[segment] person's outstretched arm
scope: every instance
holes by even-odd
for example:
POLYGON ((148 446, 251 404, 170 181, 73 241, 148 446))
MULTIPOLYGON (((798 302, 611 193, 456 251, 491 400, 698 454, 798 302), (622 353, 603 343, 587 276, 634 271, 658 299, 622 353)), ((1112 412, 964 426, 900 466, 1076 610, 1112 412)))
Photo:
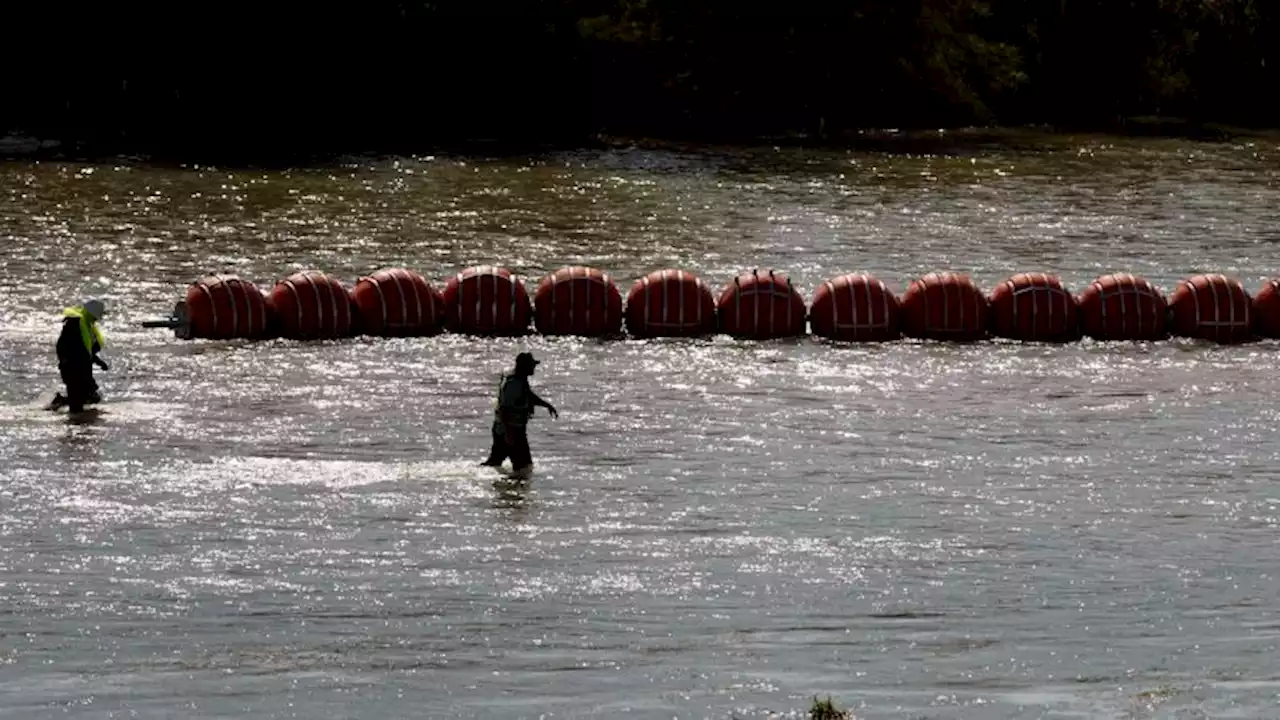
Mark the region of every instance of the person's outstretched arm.
POLYGON ((531 389, 529 390, 534 406, 538 406, 545 407, 549 412, 552 418, 558 417, 558 412, 552 404, 544 400, 531 389))

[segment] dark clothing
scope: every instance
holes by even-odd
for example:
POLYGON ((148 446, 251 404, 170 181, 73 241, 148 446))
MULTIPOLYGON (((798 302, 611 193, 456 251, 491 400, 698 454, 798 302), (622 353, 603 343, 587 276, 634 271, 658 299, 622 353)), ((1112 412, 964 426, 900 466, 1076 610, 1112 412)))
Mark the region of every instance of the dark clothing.
MULTIPOLYGON (((64 321, 62 329, 57 342, 56 349, 60 368, 65 366, 76 367, 83 366, 89 368, 91 373, 92 358, 83 338, 79 318, 67 317, 64 321)), ((99 349, 95 341, 94 346, 95 352, 99 349)))
POLYGON ((496 406, 496 412, 504 424, 515 426, 525 426, 534 409, 533 396, 527 376, 518 374, 511 374, 503 377, 499 387, 499 391, 496 406))
POLYGON ((493 425, 493 443, 489 457, 483 464, 497 467, 510 457, 513 470, 518 470, 532 465, 532 458, 527 436, 527 428, 523 425, 516 425, 504 426, 500 421, 495 421, 493 425))
POLYGON ((527 436, 527 421, 533 410, 533 394, 526 375, 515 373, 503 376, 499 386, 498 396, 495 404, 495 417, 492 427, 493 443, 489 457, 483 464, 499 467, 509 456, 513 470, 520 470, 532 464, 532 459, 527 436))
MULTIPOLYGON (((85 346, 78 317, 67 317, 64 322, 56 347, 60 374, 66 387, 66 395, 62 399, 73 413, 81 412, 85 405, 101 402, 98 386, 93 376, 93 365, 96 359, 85 346)), ((99 350, 98 343, 94 342, 94 354, 99 350)))
POLYGON ((92 374, 91 366, 80 370, 72 369, 66 366, 60 366, 60 373, 67 390, 65 396, 60 394, 55 400, 58 405, 65 404, 69 406, 69 411, 73 413, 82 412, 85 405, 95 404, 101 401, 101 397, 98 386, 92 374))
POLYGON ((542 401, 530 387, 529 376, 535 363, 530 355, 528 360, 518 360, 516 371, 506 375, 500 381, 495 406, 495 416, 492 427, 493 443, 489 457, 482 465, 499 466, 509 457, 512 462, 512 471, 521 471, 532 466, 533 462, 527 436, 527 423, 537 405, 546 406, 554 418, 557 412, 551 405, 542 401))

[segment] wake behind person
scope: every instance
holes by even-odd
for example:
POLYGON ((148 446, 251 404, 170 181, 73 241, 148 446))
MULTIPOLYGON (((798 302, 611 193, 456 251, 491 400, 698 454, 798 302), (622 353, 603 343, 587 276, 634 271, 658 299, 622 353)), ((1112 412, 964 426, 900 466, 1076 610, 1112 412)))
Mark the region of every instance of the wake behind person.
POLYGON ((503 376, 499 386, 492 429, 493 443, 489 457, 480 465, 498 467, 509 457, 512 462, 513 473, 526 474, 532 471, 533 463, 527 437, 527 423, 537 406, 545 407, 553 418, 559 417, 555 407, 538 396, 529 385, 529 380, 540 361, 534 359, 531 353, 523 352, 516 357, 514 372, 503 376))

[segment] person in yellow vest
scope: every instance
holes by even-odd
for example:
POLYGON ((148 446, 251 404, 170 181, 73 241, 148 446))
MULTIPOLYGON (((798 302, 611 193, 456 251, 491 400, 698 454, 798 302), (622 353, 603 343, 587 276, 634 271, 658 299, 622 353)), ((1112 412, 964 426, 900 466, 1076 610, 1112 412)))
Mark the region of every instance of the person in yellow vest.
POLYGON ((514 474, 527 474, 531 472, 533 463, 527 436, 527 423, 537 406, 546 408, 553 419, 559 416, 554 406, 537 395, 529 385, 529 380, 540 361, 535 360, 531 353, 523 352, 517 355, 514 372, 504 375, 500 383, 495 406, 495 416, 492 427, 493 442, 489 456, 481 465, 498 467, 510 456, 514 474))
POLYGON ((66 387, 66 396, 58 392, 51 405, 51 410, 67 405, 71 413, 82 412, 85 405, 101 402, 98 386, 93 376, 93 366, 97 365, 105 371, 110 367, 97 355, 105 346, 104 336, 98 324, 105 314, 105 306, 100 300, 90 299, 77 306, 66 308, 63 312, 63 326, 56 347, 60 374, 66 387))

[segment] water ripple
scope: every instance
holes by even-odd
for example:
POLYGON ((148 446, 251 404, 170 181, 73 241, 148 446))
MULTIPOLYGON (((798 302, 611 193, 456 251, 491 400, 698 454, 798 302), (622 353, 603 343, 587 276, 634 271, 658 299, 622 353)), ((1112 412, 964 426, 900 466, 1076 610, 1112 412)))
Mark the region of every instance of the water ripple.
POLYGON ((994 146, 942 156, 798 151, 584 151, 509 158, 353 158, 339 167, 272 171, 8 162, 0 170, 0 363, 0 543, 0 716, 344 717, 377 714, 441 717, 797 717, 812 696, 831 694, 862 717, 1266 717, 1280 696, 1274 665, 1280 629, 1268 607, 1280 584, 1276 342, 1227 349, 1193 342, 951 345, 915 342, 853 347, 812 340, 780 342, 437 338, 313 343, 180 342, 135 324, 165 311, 202 272, 233 271, 266 287, 295 269, 322 268, 350 282, 380 266, 409 265, 438 283, 467 264, 502 263, 530 281, 566 263, 604 266, 622 285, 665 265, 694 270, 714 286, 751 267, 784 269, 806 297, 826 276, 873 271, 898 292, 918 273, 963 269, 985 288, 1017 270, 1054 270, 1075 290, 1105 271, 1136 271, 1165 289, 1192 271, 1232 272, 1250 287, 1276 273, 1276 147, 1078 138, 1048 140, 1035 152, 994 146), (91 292, 113 305, 106 327, 113 372, 99 374, 110 402, 97 418, 78 423, 38 410, 39 394, 57 387, 51 352, 60 307, 91 292), (544 359, 535 382, 563 415, 535 417, 532 438, 539 471, 532 483, 503 482, 481 469, 495 380, 522 348, 544 359))

